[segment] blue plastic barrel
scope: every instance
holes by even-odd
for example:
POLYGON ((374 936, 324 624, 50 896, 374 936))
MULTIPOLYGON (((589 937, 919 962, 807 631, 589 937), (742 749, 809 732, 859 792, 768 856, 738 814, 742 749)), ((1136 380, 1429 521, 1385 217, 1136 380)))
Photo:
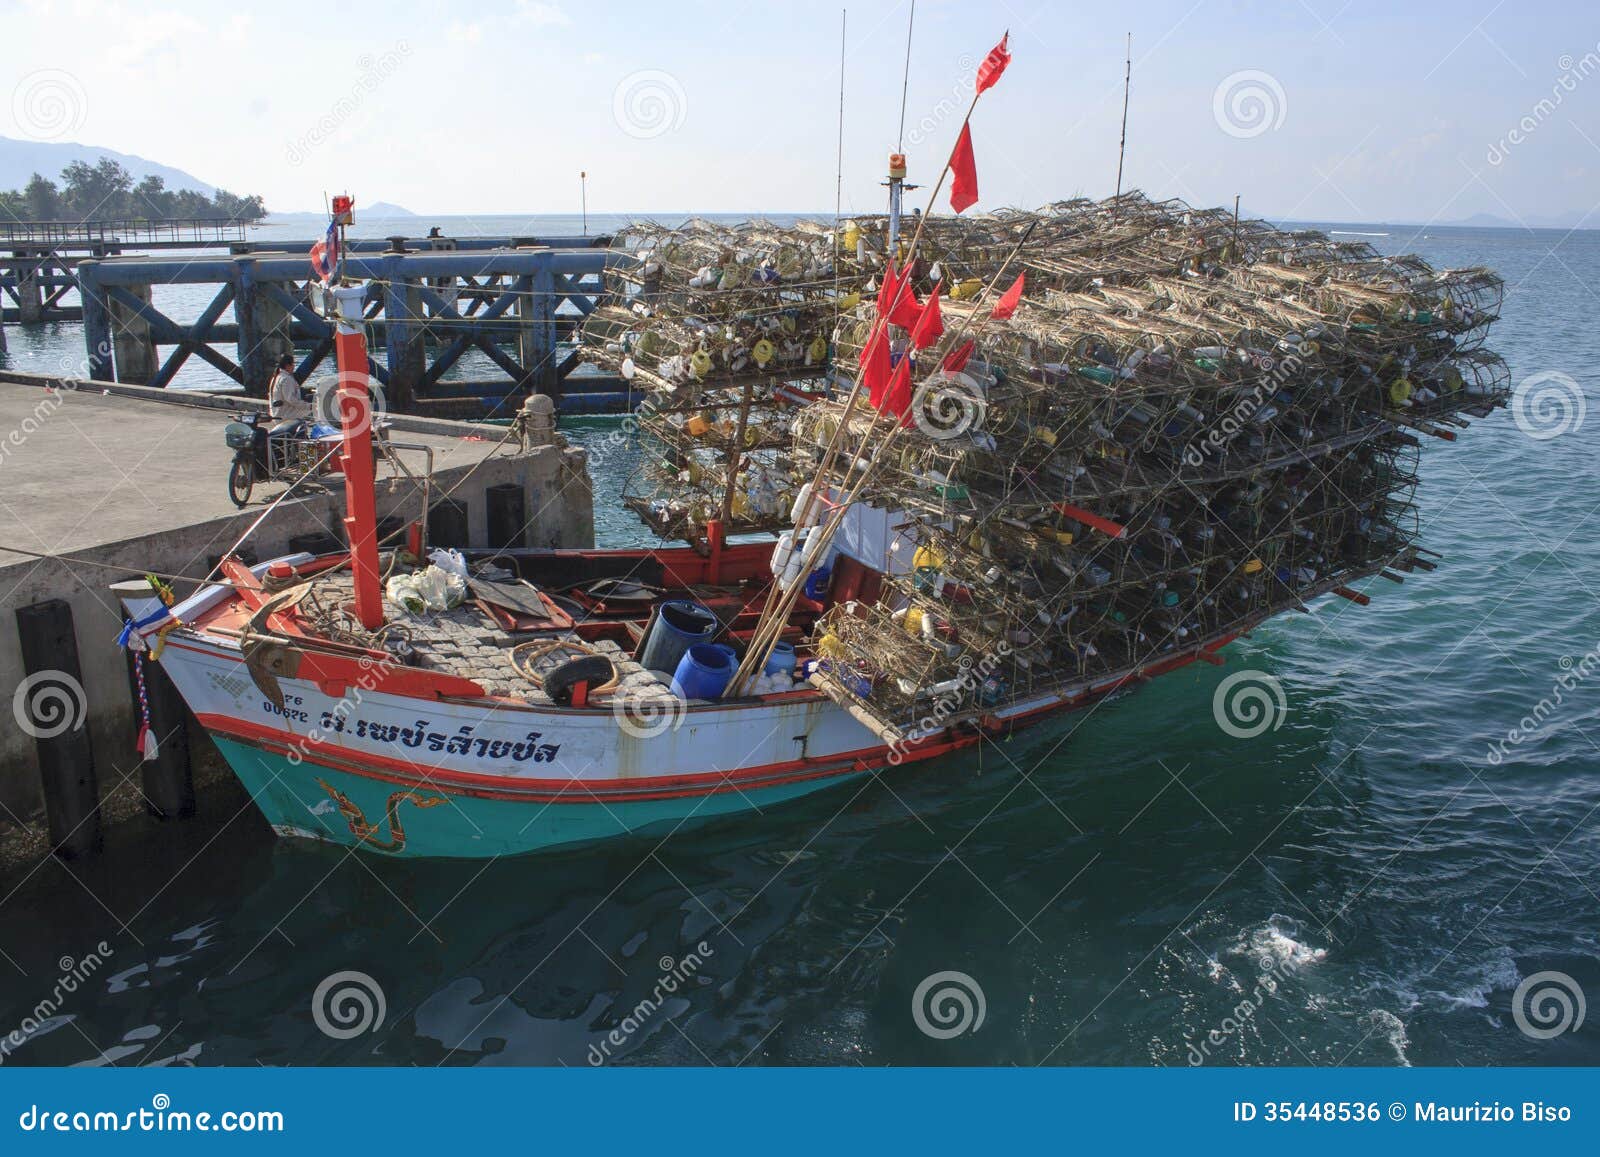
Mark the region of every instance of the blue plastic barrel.
POLYGON ((673 692, 685 699, 720 699, 737 668, 728 648, 722 645, 695 644, 687 648, 676 668, 672 681, 673 692))
POLYGON ((764 666, 764 675, 782 674, 792 679, 796 665, 796 654, 794 645, 779 640, 775 645, 764 666))
POLYGON ((695 602, 684 600, 662 602, 638 654, 638 661, 645 669, 668 673, 675 671, 681 658, 691 645, 707 641, 718 628, 718 619, 708 608, 695 602))

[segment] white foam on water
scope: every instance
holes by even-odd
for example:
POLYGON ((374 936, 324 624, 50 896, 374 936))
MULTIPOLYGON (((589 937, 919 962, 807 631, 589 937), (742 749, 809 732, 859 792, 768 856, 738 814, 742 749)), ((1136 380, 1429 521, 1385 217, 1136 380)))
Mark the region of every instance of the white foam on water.
POLYGON ((1385 1010, 1378 1009, 1370 1012, 1367 1017, 1373 1028, 1372 1035, 1385 1041, 1393 1050, 1398 1065, 1411 1068, 1411 1063, 1405 1051, 1410 1043, 1405 1024, 1398 1016, 1385 1010))
POLYGON ((1403 1010, 1427 1007, 1445 1012, 1488 1007, 1492 992, 1513 990, 1522 979, 1510 946, 1500 946, 1488 957, 1455 974, 1461 978, 1458 985, 1440 987, 1441 982, 1451 978, 1427 972, 1398 979, 1388 986, 1400 999, 1403 1010))
POLYGON ((1279 914, 1273 914, 1263 925, 1243 932, 1232 950, 1235 954, 1252 956, 1262 971, 1285 971, 1294 972, 1322 962, 1327 958, 1327 949, 1314 946, 1299 938, 1302 934, 1298 921, 1279 914))

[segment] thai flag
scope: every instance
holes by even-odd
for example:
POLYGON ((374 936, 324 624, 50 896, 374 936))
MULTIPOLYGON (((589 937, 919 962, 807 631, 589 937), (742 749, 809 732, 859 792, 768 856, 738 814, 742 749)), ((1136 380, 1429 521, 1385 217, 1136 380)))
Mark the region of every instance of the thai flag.
POLYGON ((331 281, 338 267, 340 255, 338 225, 330 222, 325 238, 313 246, 310 252, 310 260, 313 271, 325 285, 331 281))

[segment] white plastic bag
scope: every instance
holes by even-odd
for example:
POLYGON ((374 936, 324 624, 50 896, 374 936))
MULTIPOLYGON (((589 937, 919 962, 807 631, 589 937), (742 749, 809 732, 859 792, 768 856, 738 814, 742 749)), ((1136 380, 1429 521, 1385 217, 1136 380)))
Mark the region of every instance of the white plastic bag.
POLYGON ((457 576, 464 580, 468 574, 466 562, 458 550, 440 548, 431 551, 428 557, 433 566, 449 574, 457 576))
POLYGON ((415 577, 411 575, 395 575, 388 580, 385 592, 387 600, 414 614, 423 613, 426 609, 426 601, 423 595, 418 591, 415 577))

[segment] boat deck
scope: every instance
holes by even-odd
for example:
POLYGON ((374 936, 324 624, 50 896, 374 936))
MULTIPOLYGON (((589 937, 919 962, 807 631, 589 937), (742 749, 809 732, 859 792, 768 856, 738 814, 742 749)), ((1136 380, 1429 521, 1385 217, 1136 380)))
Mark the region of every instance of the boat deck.
MULTIPOLYGON (((413 652, 413 666, 473 680, 489 695, 535 705, 552 705, 552 700, 513 663, 513 651, 522 644, 573 643, 610 660, 617 674, 617 689, 636 701, 674 698, 668 675, 646 669, 614 638, 596 637, 599 632, 627 635, 628 621, 585 621, 571 628, 514 632, 506 629, 471 601, 448 611, 414 613, 385 599, 385 613, 393 636, 405 639, 413 652)), ((317 606, 334 608, 353 599, 353 583, 348 571, 319 577, 313 590, 317 606)), ((553 669, 573 654, 557 652, 527 665, 537 674, 553 669)))

